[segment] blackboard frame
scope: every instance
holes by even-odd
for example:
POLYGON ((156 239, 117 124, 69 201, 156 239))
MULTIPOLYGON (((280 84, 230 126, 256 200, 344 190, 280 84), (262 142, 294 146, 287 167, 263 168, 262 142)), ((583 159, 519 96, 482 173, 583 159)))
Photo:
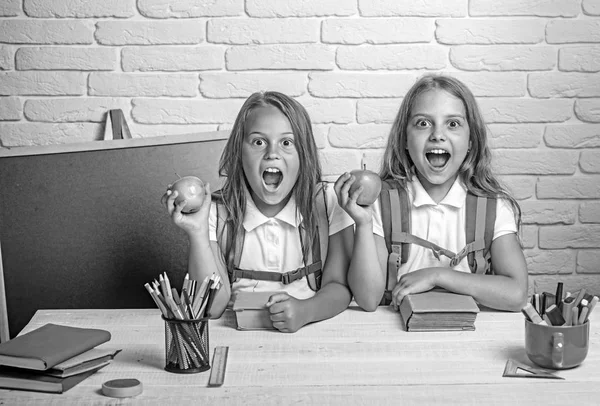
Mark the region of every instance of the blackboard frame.
POLYGON ((179 176, 194 175, 210 182, 213 191, 222 185, 217 172, 220 156, 228 136, 228 130, 184 135, 98 141, 86 143, 0 149, 0 332, 0 341, 16 336, 38 309, 115 308, 142 308, 155 306, 142 285, 156 278, 160 272, 166 271, 176 287, 180 285, 187 268, 187 240, 184 233, 172 224, 160 200, 166 186, 179 176))

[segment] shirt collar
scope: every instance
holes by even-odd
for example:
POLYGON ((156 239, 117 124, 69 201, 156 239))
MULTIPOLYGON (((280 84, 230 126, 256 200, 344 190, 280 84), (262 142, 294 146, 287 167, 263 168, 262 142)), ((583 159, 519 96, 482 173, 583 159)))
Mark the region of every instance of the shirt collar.
POLYGON ((273 219, 279 220, 297 228, 300 224, 302 220, 301 214, 296 215, 297 206, 293 194, 283 209, 272 218, 266 216, 258 209, 253 200, 250 193, 247 193, 245 216, 244 215, 243 225, 246 231, 249 232, 273 219))
MULTIPOLYGON (((465 203, 467 191, 465 187, 459 179, 459 177, 457 177, 448 193, 439 204, 444 205, 452 206, 460 209, 465 203)), ((413 197, 413 204, 416 208, 425 205, 437 205, 430 196, 419 181, 417 176, 413 175, 412 181, 408 183, 409 187, 407 188, 413 197)))

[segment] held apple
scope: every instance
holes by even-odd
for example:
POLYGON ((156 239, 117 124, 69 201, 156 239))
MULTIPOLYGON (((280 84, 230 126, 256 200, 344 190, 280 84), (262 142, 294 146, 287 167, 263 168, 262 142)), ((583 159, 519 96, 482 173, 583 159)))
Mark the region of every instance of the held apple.
POLYGON ((181 213, 188 214, 196 212, 200 209, 205 197, 204 183, 198 178, 194 176, 186 176, 179 179, 172 184, 171 191, 177 191, 178 195, 175 201, 176 205, 186 200, 186 205, 183 209, 181 213))
POLYGON ((352 193, 361 186, 363 186, 363 191, 357 199, 357 204, 363 206, 368 206, 374 203, 380 194, 382 185, 380 177, 375 173, 369 170, 364 169, 362 170, 354 170, 350 172, 356 179, 350 188, 349 193, 352 193))

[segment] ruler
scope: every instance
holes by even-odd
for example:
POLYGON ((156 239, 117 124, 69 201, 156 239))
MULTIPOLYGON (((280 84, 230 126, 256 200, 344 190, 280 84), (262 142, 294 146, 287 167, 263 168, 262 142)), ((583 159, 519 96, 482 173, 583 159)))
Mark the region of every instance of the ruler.
POLYGON ((217 387, 221 386, 224 382, 225 373, 228 355, 229 346, 217 346, 214 351, 212 363, 211 372, 208 384, 209 387, 217 387))

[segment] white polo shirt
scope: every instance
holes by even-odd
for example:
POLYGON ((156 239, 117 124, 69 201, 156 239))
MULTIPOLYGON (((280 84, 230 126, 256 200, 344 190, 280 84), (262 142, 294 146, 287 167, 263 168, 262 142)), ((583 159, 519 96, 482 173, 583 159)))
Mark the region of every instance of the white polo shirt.
MULTIPOLYGON (((434 243, 455 253, 463 249, 466 244, 465 226, 466 216, 466 202, 467 190, 458 177, 441 203, 436 204, 423 187, 415 175, 413 181, 408 183, 407 187, 409 199, 411 206, 411 234, 434 243)), ((400 266, 398 277, 405 273, 429 267, 450 267, 450 259, 442 255, 439 260, 434 256, 431 250, 416 244, 411 244, 408 261, 400 266)), ((509 233, 516 233, 517 229, 512 209, 505 199, 497 199, 497 205, 493 239, 509 233)), ((382 225, 380 204, 377 200, 373 206, 373 233, 383 237, 384 235, 382 225)), ((466 256, 457 266, 452 268, 457 271, 470 272, 466 256)))
MULTIPOLYGON (((246 212, 243 224, 245 231, 245 238, 239 268, 247 270, 255 270, 284 273, 304 266, 299 232, 298 227, 302 219, 296 217, 296 204, 293 195, 285 206, 276 216, 269 218, 262 214, 258 209, 248 193, 247 197, 246 212)), ((298 299, 305 299, 314 296, 315 292, 311 290, 305 277, 286 285, 280 282, 270 281, 264 281, 242 278, 234 282, 232 286, 232 293, 239 291, 283 291, 298 299)), ((329 224, 329 236, 334 234, 353 224, 353 220, 338 204, 336 195, 332 185, 326 185, 326 200, 329 224)), ((209 220, 209 239, 217 242, 216 231, 216 204, 212 202, 209 220)))

